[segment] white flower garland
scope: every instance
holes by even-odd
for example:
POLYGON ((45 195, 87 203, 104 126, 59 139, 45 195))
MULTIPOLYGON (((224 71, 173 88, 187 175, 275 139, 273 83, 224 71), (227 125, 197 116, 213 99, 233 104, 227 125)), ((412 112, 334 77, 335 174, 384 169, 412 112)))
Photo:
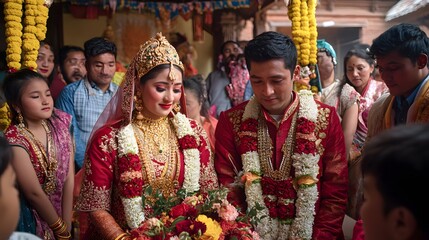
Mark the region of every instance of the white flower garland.
MULTIPOLYGON (((198 191, 200 187, 199 183, 200 175, 200 157, 198 149, 192 148, 190 149, 184 149, 185 172, 183 187, 185 189, 189 192, 194 192, 198 191)), ((195 135, 189 121, 186 116, 179 112, 173 117, 172 121, 174 125, 177 130, 177 136, 179 140, 187 135, 193 136, 198 142, 198 138, 195 135)))
MULTIPOLYGON (((255 181, 250 184, 245 184, 246 201, 250 207, 254 207, 258 203, 262 205, 262 210, 258 212, 258 217, 267 216, 262 218, 256 229, 262 239, 268 240, 273 239, 311 239, 314 221, 315 209, 315 204, 318 197, 317 184, 305 187, 299 187, 297 191, 296 208, 296 217, 291 225, 281 223, 276 219, 269 217, 269 212, 264 203, 262 187, 259 181, 255 181)), ((320 158, 319 154, 312 155, 310 154, 298 154, 294 152, 292 158, 295 171, 295 179, 306 176, 310 176, 315 180, 319 172, 318 162, 320 158)), ((318 111, 316 102, 314 100, 312 92, 308 90, 303 90, 299 92, 299 108, 298 117, 305 118, 315 123, 317 122, 318 111)), ((251 172, 260 176, 262 175, 260 164, 259 153, 254 151, 242 153, 243 168, 245 172, 251 172)), ((253 97, 247 105, 243 114, 242 121, 250 118, 257 119, 261 107, 253 97)))
MULTIPOLYGON (((184 154, 185 171, 184 176, 183 188, 190 192, 198 191, 200 187, 199 183, 200 175, 200 155, 198 149, 193 148, 183 150, 184 154)), ((121 197, 128 226, 132 229, 139 227, 145 219, 142 196, 137 196, 139 197, 129 198, 121 197)), ((118 156, 121 157, 127 154, 138 154, 138 146, 132 125, 131 123, 121 129, 118 133, 118 156)), ((188 135, 193 136, 198 142, 198 139, 193 130, 187 117, 181 113, 177 113, 172 120, 175 127, 178 140, 188 135)), ((141 172, 139 174, 127 172, 131 174, 134 177, 142 177, 141 172)))

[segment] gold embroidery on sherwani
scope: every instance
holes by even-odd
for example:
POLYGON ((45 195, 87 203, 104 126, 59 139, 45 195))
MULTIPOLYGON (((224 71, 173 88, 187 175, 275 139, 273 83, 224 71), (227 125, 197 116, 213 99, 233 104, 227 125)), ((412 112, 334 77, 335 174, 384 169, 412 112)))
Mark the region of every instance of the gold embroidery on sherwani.
POLYGON ((326 130, 328 126, 329 122, 328 120, 330 117, 331 112, 329 108, 322 108, 319 103, 318 106, 319 111, 315 132, 318 139, 316 142, 316 145, 318 149, 319 155, 323 155, 325 149, 321 143, 321 142, 325 137, 326 139, 326 130))
MULTIPOLYGON (((241 109, 237 110, 229 112, 228 117, 233 126, 233 132, 234 132, 238 133, 240 128, 242 115, 244 111, 244 109, 241 109)), ((235 135, 235 142, 238 142, 239 140, 238 135, 235 135)))

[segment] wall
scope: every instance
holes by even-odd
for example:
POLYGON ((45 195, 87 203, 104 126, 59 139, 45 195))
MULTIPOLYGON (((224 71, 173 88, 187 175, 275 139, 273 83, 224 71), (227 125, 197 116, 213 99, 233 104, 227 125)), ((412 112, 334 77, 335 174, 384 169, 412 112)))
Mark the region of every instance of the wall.
MULTIPOLYGON (((83 47, 84 42, 92 37, 101 36, 106 27, 107 19, 105 16, 101 16, 97 19, 79 19, 75 18, 70 14, 65 13, 63 16, 64 42, 65 45, 75 45, 83 47)), ((193 44, 198 54, 198 58, 194 61, 194 65, 205 78, 212 70, 213 62, 212 55, 213 57, 213 37, 208 32, 204 31, 204 42, 192 42, 192 20, 185 21, 182 17, 178 17, 171 31, 176 31, 186 35, 190 43, 193 44)), ((113 20, 117 19, 118 23, 112 22, 117 40, 119 35, 118 33, 122 29, 115 29, 115 26, 122 26, 119 22, 128 21, 133 21, 132 18, 134 18, 133 14, 116 13, 113 20)), ((148 30, 154 33, 156 32, 155 25, 149 24, 154 27, 150 30, 142 26, 142 32, 136 32, 134 36, 149 35, 148 30)), ((142 14, 136 15, 135 18, 145 18, 149 19, 154 17, 152 16, 141 16, 142 14)), ((124 51, 130 50, 124 46, 123 45, 124 51)), ((141 26, 145 24, 140 22, 141 26)), ((122 48, 117 47, 120 51, 122 48)), ((144 39, 140 42, 143 43, 144 39)))

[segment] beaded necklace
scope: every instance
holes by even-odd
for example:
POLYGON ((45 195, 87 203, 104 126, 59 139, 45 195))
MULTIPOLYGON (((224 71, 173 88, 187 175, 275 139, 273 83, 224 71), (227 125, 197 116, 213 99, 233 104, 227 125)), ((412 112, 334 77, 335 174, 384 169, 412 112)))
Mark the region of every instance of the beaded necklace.
POLYGON ((46 150, 44 145, 34 135, 27 127, 20 124, 18 127, 19 130, 28 141, 36 154, 37 160, 43 171, 44 176, 45 180, 43 186, 42 186, 46 194, 50 195, 54 193, 56 189, 56 178, 55 174, 58 166, 56 158, 56 153, 51 132, 45 120, 41 122, 47 136, 47 141, 46 150))

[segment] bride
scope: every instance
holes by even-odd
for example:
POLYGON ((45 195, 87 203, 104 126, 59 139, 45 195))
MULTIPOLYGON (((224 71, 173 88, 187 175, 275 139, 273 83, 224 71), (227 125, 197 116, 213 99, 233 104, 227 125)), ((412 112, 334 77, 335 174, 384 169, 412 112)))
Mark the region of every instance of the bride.
POLYGON ((160 33, 140 46, 139 51, 133 60, 118 91, 104 111, 94 129, 87 148, 84 167, 84 175, 77 204, 78 211, 88 213, 90 225, 83 239, 131 239, 126 230, 137 228, 151 210, 143 206, 142 196, 145 188, 149 186, 167 196, 172 196, 180 189, 184 189, 188 192, 205 191, 219 187, 213 164, 213 158, 207 136, 202 127, 194 121, 186 117, 183 89, 183 66, 176 51, 160 33))

